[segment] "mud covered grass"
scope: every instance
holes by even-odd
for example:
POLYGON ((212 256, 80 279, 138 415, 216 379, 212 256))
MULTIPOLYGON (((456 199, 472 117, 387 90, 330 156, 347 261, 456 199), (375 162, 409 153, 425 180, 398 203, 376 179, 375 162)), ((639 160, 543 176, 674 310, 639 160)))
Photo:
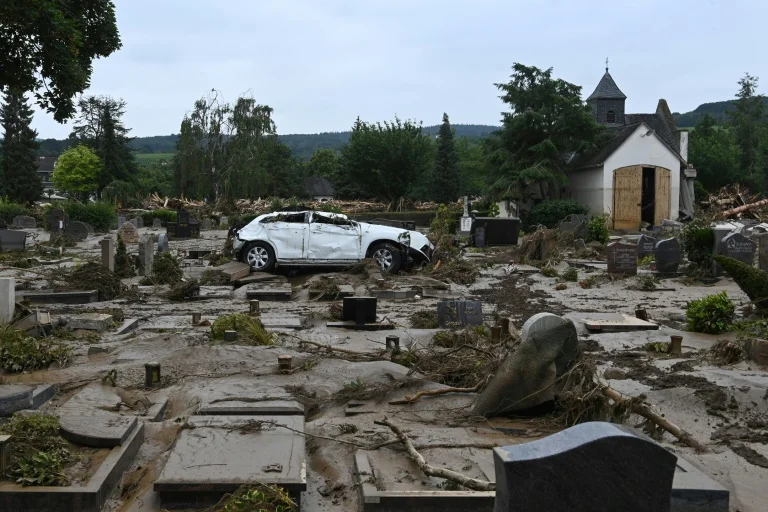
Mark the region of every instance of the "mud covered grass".
POLYGON ((276 342, 276 337, 265 329, 260 320, 243 313, 236 313, 220 316, 211 327, 211 340, 223 342, 225 331, 234 330, 237 334, 236 343, 246 345, 274 345, 276 342))

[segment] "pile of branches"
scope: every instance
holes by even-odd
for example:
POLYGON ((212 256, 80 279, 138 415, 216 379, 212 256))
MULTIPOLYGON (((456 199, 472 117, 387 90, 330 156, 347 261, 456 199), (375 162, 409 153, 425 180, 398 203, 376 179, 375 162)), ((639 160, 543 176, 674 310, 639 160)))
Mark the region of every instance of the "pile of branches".
POLYGON ((184 198, 183 195, 179 198, 161 197, 156 193, 154 193, 145 200, 144 205, 145 209, 149 210, 166 209, 177 210, 182 208, 187 209, 199 209, 207 206, 204 201, 198 201, 184 198))
POLYGON ((768 217, 768 199, 762 199, 759 194, 753 194, 746 188, 737 184, 725 186, 705 199, 700 202, 700 206, 714 217, 724 219, 743 219, 741 218, 753 219, 761 222, 764 218, 768 217))

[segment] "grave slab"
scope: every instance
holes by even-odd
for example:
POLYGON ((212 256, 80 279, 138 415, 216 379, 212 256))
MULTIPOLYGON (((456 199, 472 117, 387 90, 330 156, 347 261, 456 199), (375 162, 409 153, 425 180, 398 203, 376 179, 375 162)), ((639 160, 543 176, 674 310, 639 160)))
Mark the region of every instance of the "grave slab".
POLYGON ((338 285, 339 290, 336 296, 323 296, 324 290, 316 288, 309 288, 309 298, 314 299, 322 296, 323 300, 337 300, 342 299, 346 297, 351 297, 355 295, 354 287, 350 285, 338 285))
POLYGON ((86 485, 59 487, 35 486, 24 487, 19 484, 0 484, 0 500, 5 510, 23 512, 36 512, 40 511, 55 512, 100 512, 107 499, 121 481, 123 475, 130 467, 144 440, 144 426, 139 424, 121 446, 113 448, 90 479, 86 485))
POLYGON ((203 258, 210 255, 213 251, 211 250, 193 250, 195 249, 187 251, 187 254, 186 259, 198 259, 203 258))
POLYGON ((87 291, 73 291, 63 292, 41 291, 36 292, 26 291, 23 292, 23 298, 33 304, 69 304, 71 305, 98 302, 99 298, 98 294, 98 290, 89 290, 87 291))
POLYGON ((132 331, 136 330, 139 324, 139 318, 128 318, 123 321, 121 326, 116 330, 115 335, 121 335, 126 334, 132 331))
POLYGON ((159 495, 162 503, 203 503, 217 500, 222 494, 233 491, 242 485, 256 483, 281 486, 298 499, 306 488, 306 466, 305 441, 303 436, 275 425, 282 424, 300 432, 304 431, 304 416, 190 416, 187 421, 192 428, 181 431, 162 471, 153 488, 159 495))
POLYGON ((258 283, 282 283, 280 284, 288 283, 286 276, 265 273, 261 272, 256 272, 237 280, 234 284, 241 285, 251 284, 258 283))
POLYGON ((234 261, 232 261, 211 269, 211 270, 219 273, 225 277, 228 282, 233 282, 239 279, 241 279, 247 276, 251 273, 251 269, 250 265, 234 261))
POLYGON ((583 318, 579 319, 590 332, 627 332, 645 330, 658 330, 659 326, 657 324, 639 319, 635 317, 624 314, 614 313, 585 313, 583 318))
POLYGON ((31 409, 37 409, 56 395, 57 389, 57 384, 40 384, 34 386, 32 397, 31 409))
POLYGON ((437 304, 437 310, 438 324, 440 328, 447 328, 462 327, 468 325, 482 325, 482 303, 478 301, 457 300, 459 301, 442 301, 437 304))
POLYGON ((92 407, 88 415, 60 413, 60 429, 62 437, 76 444, 90 447, 103 448, 111 448, 123 444, 137 427, 138 421, 136 417, 128 417, 115 415, 104 412, 95 412, 92 407))
POLYGON ((411 299, 415 297, 419 293, 415 290, 373 290, 369 291, 371 296, 373 296, 380 300, 394 300, 411 299))
POLYGON ((300 329, 303 327, 301 317, 297 315, 293 315, 281 313, 262 313, 259 318, 266 329, 300 329))
POLYGON ((27 409, 32 406, 32 401, 33 387, 29 385, 19 384, 4 384, 0 386, 0 417, 7 417, 20 410, 27 409))
POLYGON ((670 512, 729 512, 729 491, 725 488, 701 472, 685 459, 678 457, 672 487, 670 512))
POLYGON ((86 313, 70 317, 67 325, 70 329, 75 330, 79 329, 86 330, 90 330, 100 332, 107 330, 110 326, 113 319, 112 315, 95 313, 86 313))
POLYGON ((270 400, 258 401, 258 399, 250 400, 220 400, 215 403, 203 403, 196 414, 203 415, 256 416, 304 416, 305 412, 305 407, 300 403, 293 400, 270 400))
POLYGON ((249 285, 246 294, 247 300, 274 301, 290 301, 292 297, 292 289, 290 284, 276 284, 274 285, 264 284, 262 285, 249 285))
POLYGON ((359 324, 354 321, 343 321, 339 322, 327 322, 325 327, 332 328, 353 329, 357 330, 368 331, 393 330, 397 327, 393 324, 387 323, 388 324, 380 323, 365 323, 359 324))
POLYGON ((162 389, 151 393, 137 390, 126 390, 99 383, 93 383, 83 388, 67 401, 59 407, 59 415, 87 417, 91 415, 100 415, 105 414, 119 418, 133 419, 138 418, 149 421, 158 421, 162 419, 168 404, 168 393, 162 389), (118 403, 128 404, 120 407, 116 407, 118 403))

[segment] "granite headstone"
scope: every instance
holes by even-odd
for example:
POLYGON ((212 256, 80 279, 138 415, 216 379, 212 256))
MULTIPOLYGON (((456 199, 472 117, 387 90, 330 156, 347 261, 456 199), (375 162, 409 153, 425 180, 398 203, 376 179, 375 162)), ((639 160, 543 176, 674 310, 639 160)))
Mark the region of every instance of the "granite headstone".
POLYGON ((657 240, 654 238, 644 234, 639 237, 637 241, 637 258, 641 260, 648 256, 655 254, 655 247, 657 240))
POLYGON ((157 218, 154 218, 152 227, 156 229, 162 228, 162 223, 161 219, 157 218))
POLYGON ((486 247, 485 229, 484 227, 480 227, 475 230, 474 239, 475 247, 482 248, 486 247))
POLYGON ((59 209, 53 209, 47 216, 47 222, 51 233, 59 234, 64 232, 65 226, 68 220, 68 217, 63 210, 59 209))
POLYGON ((27 229, 36 229, 36 220, 34 217, 22 215, 20 215, 13 218, 12 224, 18 228, 27 229))
POLYGON ((441 328, 458 328, 469 325, 482 325, 483 321, 482 314, 482 302, 473 300, 450 300, 437 303, 438 326, 441 328))
POLYGON ((655 250, 655 268, 658 273, 677 273, 681 258, 681 247, 677 238, 670 238, 656 242, 655 250))
POLYGON ((77 242, 83 241, 87 239, 89 232, 88 227, 85 223, 78 221, 70 221, 65 225, 64 233, 67 238, 77 242))
POLYGON ((637 246, 633 244, 627 244, 615 242, 608 245, 606 250, 607 254, 607 272, 615 274, 637 275, 637 246))
POLYGON ((118 229, 118 234, 121 238, 124 244, 134 243, 138 243, 138 230, 132 222, 126 222, 118 229))
POLYGON ((730 233, 722 239, 718 248, 718 254, 729 257, 750 265, 754 265, 754 259, 757 247, 757 244, 740 233, 730 233))

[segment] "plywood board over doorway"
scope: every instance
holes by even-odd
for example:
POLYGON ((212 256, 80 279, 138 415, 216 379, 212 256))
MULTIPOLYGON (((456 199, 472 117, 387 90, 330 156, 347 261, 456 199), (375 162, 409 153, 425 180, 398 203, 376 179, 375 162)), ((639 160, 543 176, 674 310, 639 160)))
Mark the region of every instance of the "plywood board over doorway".
POLYGON ((621 168, 614 170, 613 185, 613 229, 636 229, 640 226, 641 218, 642 184, 642 166, 632 166, 621 168))
POLYGON ((660 225, 663 219, 670 219, 671 199, 671 171, 665 168, 656 167, 655 174, 655 218, 654 225, 660 225))

